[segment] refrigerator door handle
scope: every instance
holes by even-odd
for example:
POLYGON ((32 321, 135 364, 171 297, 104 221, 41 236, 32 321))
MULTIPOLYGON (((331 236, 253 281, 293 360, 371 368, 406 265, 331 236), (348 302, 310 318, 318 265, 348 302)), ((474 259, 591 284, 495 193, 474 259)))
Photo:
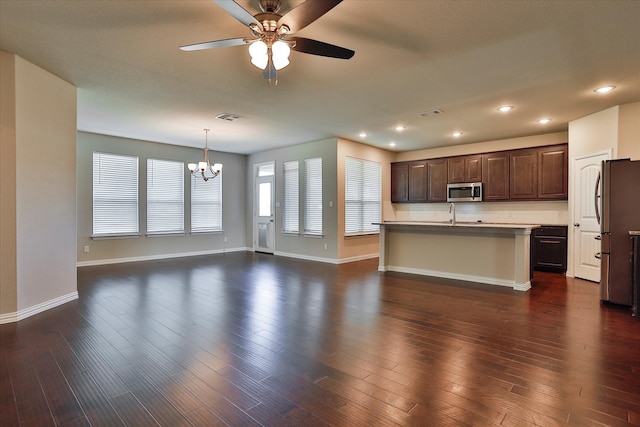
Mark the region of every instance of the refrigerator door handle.
POLYGON ((599 224, 601 223, 601 219, 599 205, 599 201, 601 197, 599 193, 600 184, 601 178, 601 172, 598 172, 595 185, 594 200, 595 212, 597 223, 599 224))

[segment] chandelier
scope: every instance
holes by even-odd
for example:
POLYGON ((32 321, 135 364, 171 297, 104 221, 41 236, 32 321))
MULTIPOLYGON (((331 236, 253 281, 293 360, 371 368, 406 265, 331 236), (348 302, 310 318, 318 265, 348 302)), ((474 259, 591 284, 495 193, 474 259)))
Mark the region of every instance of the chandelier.
POLYGON ((203 160, 197 163, 189 163, 188 168, 192 175, 199 173, 202 179, 206 182, 211 178, 215 178, 221 171, 222 167, 222 163, 215 163, 211 165, 208 154, 208 133, 210 129, 204 129, 205 133, 205 141, 204 156, 203 160), (209 171, 213 176, 208 176, 204 175, 209 171))

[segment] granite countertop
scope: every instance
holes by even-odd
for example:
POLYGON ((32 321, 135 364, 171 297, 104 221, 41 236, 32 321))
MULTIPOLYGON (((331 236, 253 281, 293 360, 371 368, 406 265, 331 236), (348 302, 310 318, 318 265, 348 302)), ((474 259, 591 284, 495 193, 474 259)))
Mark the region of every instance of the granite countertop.
POLYGON ((527 224, 505 223, 474 222, 457 221, 454 225, 447 221, 392 221, 387 220, 382 222, 374 223, 378 225, 394 225, 411 226, 434 227, 478 228, 509 229, 532 229, 540 227, 540 224, 527 224))

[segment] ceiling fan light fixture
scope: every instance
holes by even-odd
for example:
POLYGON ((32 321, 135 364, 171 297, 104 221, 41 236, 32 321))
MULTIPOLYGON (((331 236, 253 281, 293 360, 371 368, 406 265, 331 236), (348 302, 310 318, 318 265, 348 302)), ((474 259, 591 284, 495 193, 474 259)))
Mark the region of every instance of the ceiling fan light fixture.
POLYGON ((268 62, 268 48, 265 42, 258 40, 250 44, 249 49, 249 53, 251 57, 251 63, 256 67, 264 70, 267 66, 268 62))
POLYGON ((279 70, 287 66, 290 62, 288 58, 291 50, 288 44, 284 42, 279 40, 274 43, 271 48, 272 54, 272 58, 273 64, 276 70, 279 70))

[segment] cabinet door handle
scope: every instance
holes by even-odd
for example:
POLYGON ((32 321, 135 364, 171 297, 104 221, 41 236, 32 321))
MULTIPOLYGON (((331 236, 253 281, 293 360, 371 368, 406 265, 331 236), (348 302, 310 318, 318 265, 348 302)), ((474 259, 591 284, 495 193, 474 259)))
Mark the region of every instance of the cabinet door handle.
POLYGON ((574 223, 574 225, 573 223, 574 227, 580 227, 580 223, 574 223))
POLYGON ((601 259, 601 252, 598 252, 593 256, 597 259, 601 259))
POLYGON ((593 238, 596 240, 597 240, 601 241, 602 239, 601 235, 597 235, 593 238))

